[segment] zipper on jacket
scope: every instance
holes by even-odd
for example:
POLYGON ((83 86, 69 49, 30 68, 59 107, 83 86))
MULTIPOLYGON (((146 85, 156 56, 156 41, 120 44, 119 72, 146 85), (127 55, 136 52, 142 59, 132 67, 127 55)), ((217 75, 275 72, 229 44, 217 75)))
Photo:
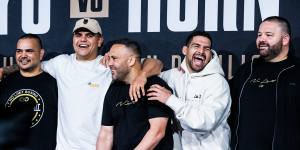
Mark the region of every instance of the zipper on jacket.
POLYGON ((253 58, 251 62, 250 73, 248 77, 243 84, 243 85, 240 92, 238 100, 238 111, 237 122, 237 126, 235 131, 236 141, 235 147, 234 149, 236 150, 238 145, 238 133, 239 125, 240 109, 240 102, 243 90, 246 84, 252 75, 253 71, 253 66, 254 60, 253 58))
MULTIPOLYGON (((243 85, 241 89, 238 101, 238 111, 237 122, 237 126, 235 131, 236 141, 235 147, 234 149, 236 150, 238 145, 238 133, 239 125, 240 109, 240 104, 241 98, 243 91, 244 88, 246 84, 250 78, 253 72, 253 68, 254 58, 251 62, 250 73, 248 77, 243 84, 243 85)), ((278 76, 277 77, 276 87, 275 96, 276 94, 275 101, 275 119, 273 132, 272 145, 272 150, 274 150, 274 144, 276 135, 277 121, 277 108, 278 92, 278 83, 280 75, 285 71, 289 69, 294 67, 296 65, 292 65, 292 66, 286 68, 279 72, 278 76)))
POLYGON ((275 101, 275 116, 274 127, 273 131, 272 146, 272 150, 274 150, 275 139, 276 137, 277 121, 277 108, 278 104, 277 106, 278 100, 278 86, 280 75, 287 70, 288 70, 294 67, 296 65, 292 65, 292 66, 286 68, 280 71, 277 77, 276 87, 275 96, 276 94, 275 101))

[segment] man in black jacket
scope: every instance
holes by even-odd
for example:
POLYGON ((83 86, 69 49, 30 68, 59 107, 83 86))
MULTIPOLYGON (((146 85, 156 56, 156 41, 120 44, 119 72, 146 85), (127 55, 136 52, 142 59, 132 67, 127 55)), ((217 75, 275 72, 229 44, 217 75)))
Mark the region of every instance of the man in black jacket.
POLYGON ((231 145, 233 150, 239 149, 242 150, 265 150, 269 149, 282 150, 293 150, 300 149, 300 110, 299 106, 300 100, 300 74, 299 61, 293 55, 291 47, 291 32, 289 22, 284 18, 276 16, 272 16, 263 20, 259 27, 256 43, 260 56, 258 59, 254 59, 252 62, 246 63, 240 67, 231 81, 232 109, 230 121, 232 130, 232 138, 231 145))

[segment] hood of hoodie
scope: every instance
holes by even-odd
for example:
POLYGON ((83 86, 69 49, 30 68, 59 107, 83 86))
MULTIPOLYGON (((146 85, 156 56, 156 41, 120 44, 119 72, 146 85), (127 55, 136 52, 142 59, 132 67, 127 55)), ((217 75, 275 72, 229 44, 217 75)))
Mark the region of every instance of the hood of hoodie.
POLYGON ((224 76, 224 72, 221 65, 220 64, 219 59, 217 53, 213 50, 211 50, 213 54, 212 53, 212 58, 206 66, 199 72, 193 73, 189 73, 188 68, 187 70, 186 58, 186 56, 182 62, 180 67, 187 73, 191 75, 191 77, 195 76, 199 77, 197 76, 205 76, 213 74, 221 74, 219 75, 224 76))

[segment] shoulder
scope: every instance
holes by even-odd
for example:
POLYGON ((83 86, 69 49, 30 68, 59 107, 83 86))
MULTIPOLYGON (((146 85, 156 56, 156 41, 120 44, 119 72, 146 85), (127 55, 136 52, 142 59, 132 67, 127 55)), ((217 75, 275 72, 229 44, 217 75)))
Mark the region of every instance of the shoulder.
POLYGON ((180 73, 184 73, 184 71, 182 69, 178 68, 173 68, 162 72, 161 75, 162 76, 169 76, 174 75, 180 73))
POLYGON ((55 57, 50 59, 50 60, 53 59, 59 60, 70 59, 73 57, 75 57, 75 54, 61 54, 55 57))
POLYGON ((174 79, 175 80, 177 79, 185 73, 183 69, 179 68, 172 68, 174 69, 167 70, 162 72, 160 75, 161 78, 168 83, 172 83, 174 79))
POLYGON ((147 79, 147 83, 145 83, 151 85, 154 84, 161 84, 165 83, 164 80, 163 81, 160 77, 156 76, 152 76, 148 78, 147 79))
POLYGON ((72 60, 72 55, 64 54, 60 54, 62 55, 59 55, 48 60, 43 60, 42 63, 42 67, 43 69, 51 67, 57 67, 61 65, 66 63, 68 61, 72 60))
POLYGON ((44 72, 41 74, 41 77, 47 80, 51 81, 56 82, 56 79, 49 74, 50 73, 44 72))
POLYGON ((75 58, 75 54, 61 54, 57 56, 50 59, 49 60, 49 61, 53 61, 58 62, 71 60, 74 56, 75 58))
POLYGON ((120 89, 120 88, 125 86, 126 85, 122 82, 118 81, 112 81, 112 82, 109 87, 108 91, 113 91, 113 92, 118 89, 120 89))
POLYGON ((217 74, 212 74, 204 77, 200 77, 198 84, 199 83, 205 84, 201 86, 208 88, 207 89, 213 90, 217 89, 222 88, 227 90, 229 88, 229 84, 226 78, 220 74, 216 73, 217 74))
POLYGON ((147 82, 145 86, 146 89, 150 88, 151 85, 157 84, 166 88, 170 90, 171 90, 171 89, 165 81, 161 78, 157 76, 152 76, 148 78, 147 77, 147 82))

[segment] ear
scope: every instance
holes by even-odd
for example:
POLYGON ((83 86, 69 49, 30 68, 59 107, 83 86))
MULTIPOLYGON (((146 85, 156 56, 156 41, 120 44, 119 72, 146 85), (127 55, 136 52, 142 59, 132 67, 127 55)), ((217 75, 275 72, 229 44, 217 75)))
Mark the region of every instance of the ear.
POLYGON ((187 46, 183 46, 182 51, 182 53, 186 56, 188 49, 188 47, 187 46))
POLYGON ((283 45, 288 45, 290 42, 290 36, 288 34, 284 34, 286 35, 283 35, 282 42, 283 45))
POLYGON ((136 61, 136 57, 132 57, 132 55, 128 60, 128 66, 131 67, 134 65, 137 60, 136 61))
POLYGON ((100 38, 99 36, 98 43, 98 47, 101 47, 103 43, 104 39, 102 36, 100 38))
POLYGON ((43 58, 45 53, 44 49, 41 49, 40 52, 40 60, 44 59, 43 58))

